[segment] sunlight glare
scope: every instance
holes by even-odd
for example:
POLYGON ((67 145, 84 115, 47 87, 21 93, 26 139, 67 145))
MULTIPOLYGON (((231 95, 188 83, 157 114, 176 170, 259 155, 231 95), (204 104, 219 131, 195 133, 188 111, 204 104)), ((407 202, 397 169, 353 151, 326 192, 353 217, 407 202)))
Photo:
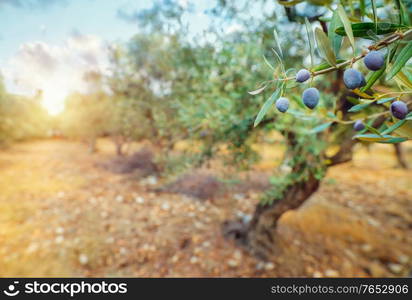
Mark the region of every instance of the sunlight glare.
POLYGON ((44 92, 42 102, 43 105, 46 109, 49 114, 54 116, 59 114, 64 110, 65 104, 65 99, 67 95, 67 91, 58 90, 54 88, 49 88, 44 90, 44 92))

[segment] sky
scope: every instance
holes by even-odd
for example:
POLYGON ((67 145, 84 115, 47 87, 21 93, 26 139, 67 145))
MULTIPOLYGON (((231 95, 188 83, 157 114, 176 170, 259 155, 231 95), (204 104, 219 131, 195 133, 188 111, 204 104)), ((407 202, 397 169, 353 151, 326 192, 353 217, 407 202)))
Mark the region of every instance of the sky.
MULTIPOLYGON (((82 78, 83 73, 88 70, 94 70, 103 71, 108 68, 107 49, 107 43, 116 42, 125 42, 139 31, 138 25, 121 17, 121 12, 129 13, 151 7, 152 1, 146 0, 7 0, 0 0, 0 57, 0 69, 7 91, 15 94, 34 95, 39 88, 43 91, 43 103, 50 112, 55 114, 63 110, 65 97, 71 92, 76 91, 84 92, 87 88, 82 78)), ((208 18, 203 12, 211 5, 211 1, 198 0, 196 4, 196 10, 187 17, 194 20, 192 30, 197 31, 203 31, 208 25, 208 18)), ((178 6, 187 7, 187 0, 177 0, 178 6)))

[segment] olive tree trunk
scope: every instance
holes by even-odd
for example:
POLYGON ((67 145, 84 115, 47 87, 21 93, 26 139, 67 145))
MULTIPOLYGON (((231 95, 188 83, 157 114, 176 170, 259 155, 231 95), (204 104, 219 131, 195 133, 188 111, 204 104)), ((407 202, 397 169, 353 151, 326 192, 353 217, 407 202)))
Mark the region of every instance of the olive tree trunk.
POLYGON ((95 137, 91 137, 89 140, 89 144, 88 147, 89 153, 93 153, 97 152, 96 142, 96 138, 95 137))
POLYGON ((262 259, 266 259, 273 253, 277 225, 280 218, 286 211, 292 210, 298 208, 314 193, 318 190, 320 181, 313 176, 311 176, 305 181, 299 182, 287 187, 281 200, 274 200, 271 204, 257 205, 252 219, 246 233, 246 237, 248 246, 253 254, 262 259))
POLYGON ((398 164, 401 168, 405 169, 408 169, 408 165, 405 158, 403 150, 401 144, 394 144, 395 152, 397 159, 398 164))
MULTIPOLYGON (((277 229, 278 221, 285 212, 299 208, 307 200, 317 191, 322 180, 316 177, 311 171, 306 178, 290 184, 283 188, 281 199, 274 199, 268 203, 263 204, 259 203, 255 208, 254 213, 250 222, 238 221, 228 221, 223 224, 223 235, 227 238, 233 239, 238 245, 243 247, 257 257, 263 260, 269 259, 275 251, 277 238, 277 229)), ((336 154, 331 157, 325 157, 329 162, 328 167, 336 165, 350 161, 352 157, 352 149, 356 142, 351 137, 351 131, 349 133, 341 137, 341 142, 340 149, 336 154)), ((301 171, 309 168, 306 161, 302 162, 294 166, 290 173, 300 173, 301 171)), ((293 133, 288 133, 286 136, 289 146, 293 147, 295 142, 293 133)), ((291 153, 294 155, 301 155, 298 153, 291 153)))
POLYGON ((115 137, 114 140, 115 147, 116 151, 116 155, 119 156, 123 156, 123 144, 124 146, 123 138, 121 137, 115 137))

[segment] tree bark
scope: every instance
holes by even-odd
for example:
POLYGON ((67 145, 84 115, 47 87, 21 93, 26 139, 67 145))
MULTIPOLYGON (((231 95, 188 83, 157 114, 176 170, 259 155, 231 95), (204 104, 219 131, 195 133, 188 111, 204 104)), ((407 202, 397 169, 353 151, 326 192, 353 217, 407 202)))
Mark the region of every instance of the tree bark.
POLYGON ((256 208, 252 219, 246 233, 247 244, 253 254, 262 259, 266 260, 273 252, 275 240, 277 224, 281 216, 287 211, 295 209, 299 207, 314 193, 318 190, 320 181, 313 176, 309 176, 308 180, 296 183, 290 186, 286 189, 282 199, 272 202, 274 203, 263 205, 259 204, 256 208))
MULTIPOLYGON (((258 204, 250 222, 225 222, 223 225, 223 235, 228 238, 234 239, 239 246, 243 247, 257 257, 263 260, 267 260, 274 254, 276 247, 276 233, 278 221, 285 212, 290 210, 297 209, 317 191, 320 185, 321 180, 316 178, 312 172, 306 180, 299 181, 288 186, 284 190, 282 198, 278 200, 274 200, 271 204, 258 204)), ((351 134, 340 137, 342 141, 340 146, 340 150, 334 155, 330 157, 326 157, 329 161, 326 167, 332 166, 347 162, 352 159, 352 149, 357 142, 351 139, 351 134)), ((293 132, 286 132, 284 135, 291 150, 296 143, 293 132)), ((292 173, 298 173, 307 168, 306 161, 293 167, 292 173)), ((298 153, 292 153, 292 155, 301 155, 298 153)))
POLYGON ((125 142, 125 138, 123 136, 119 135, 115 135, 111 137, 114 144, 117 157, 118 156, 123 156, 123 146, 125 142))
POLYGON ((122 149, 123 143, 116 143, 116 152, 117 156, 123 156, 123 152, 122 149))
POLYGON ((408 165, 404 156, 404 153, 403 153, 401 144, 397 143, 398 144, 394 144, 395 152, 399 166, 404 169, 408 169, 408 165))
POLYGON ((90 138, 89 143, 89 152, 91 153, 95 153, 97 151, 96 144, 96 138, 92 137, 94 138, 90 138))

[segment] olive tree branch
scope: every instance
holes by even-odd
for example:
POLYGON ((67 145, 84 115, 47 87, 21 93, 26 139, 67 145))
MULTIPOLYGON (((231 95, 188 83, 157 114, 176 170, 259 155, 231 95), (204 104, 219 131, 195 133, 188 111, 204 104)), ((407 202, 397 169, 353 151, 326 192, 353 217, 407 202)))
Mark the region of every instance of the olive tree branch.
MULTIPOLYGON (((403 32, 399 32, 392 34, 384 39, 368 47, 369 50, 378 50, 384 48, 397 41, 402 39, 406 36, 412 33, 412 29, 408 29, 407 31, 403 32)), ((311 72, 311 76, 313 77, 335 71, 344 67, 352 64, 366 56, 368 52, 364 52, 359 55, 348 60, 331 67, 319 71, 311 72)), ((294 80, 296 77, 287 77, 282 79, 278 79, 281 81, 285 81, 294 80)))

